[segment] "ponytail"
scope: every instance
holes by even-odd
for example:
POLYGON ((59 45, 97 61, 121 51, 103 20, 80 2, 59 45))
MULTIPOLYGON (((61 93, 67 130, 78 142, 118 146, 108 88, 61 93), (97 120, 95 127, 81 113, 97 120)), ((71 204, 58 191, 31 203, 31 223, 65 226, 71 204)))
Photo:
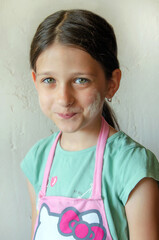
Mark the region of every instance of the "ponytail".
POLYGON ((106 102, 105 100, 103 107, 102 115, 109 125, 114 128, 118 130, 120 130, 120 128, 115 116, 114 112, 113 111, 110 107, 106 102))

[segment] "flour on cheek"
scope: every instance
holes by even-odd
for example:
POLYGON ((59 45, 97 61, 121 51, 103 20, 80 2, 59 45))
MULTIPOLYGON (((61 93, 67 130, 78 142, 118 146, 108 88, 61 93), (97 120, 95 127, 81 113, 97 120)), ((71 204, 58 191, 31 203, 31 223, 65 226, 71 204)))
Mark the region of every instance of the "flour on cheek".
POLYGON ((90 118, 97 114, 97 112, 99 112, 100 107, 101 109, 101 98, 99 93, 97 92, 94 98, 94 102, 93 100, 91 103, 87 108, 87 112, 89 112, 89 114, 90 118))

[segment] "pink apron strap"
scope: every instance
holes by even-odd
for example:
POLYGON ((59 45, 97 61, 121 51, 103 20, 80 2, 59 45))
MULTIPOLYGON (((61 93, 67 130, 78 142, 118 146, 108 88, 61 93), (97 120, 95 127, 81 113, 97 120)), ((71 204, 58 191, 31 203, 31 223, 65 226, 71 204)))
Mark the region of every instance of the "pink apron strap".
POLYGON ((109 126, 108 124, 102 116, 102 120, 101 129, 99 135, 97 144, 96 153, 95 167, 94 174, 93 185, 92 194, 91 198, 96 199, 101 199, 101 195, 102 179, 103 160, 104 153, 108 136, 109 132, 109 126))
MULTIPOLYGON (((109 126, 108 124, 102 116, 102 123, 101 128, 98 139, 96 152, 95 165, 94 175, 93 182, 92 198, 97 199, 101 199, 101 190, 102 174, 103 162, 103 158, 105 147, 109 132, 109 126)), ((51 168, 53 161, 55 151, 57 143, 60 137, 61 133, 62 132, 59 132, 51 148, 46 165, 44 173, 44 175, 41 190, 39 194, 39 196, 45 196, 49 178, 51 168)))
POLYGON ((44 174, 42 185, 41 190, 39 194, 40 195, 44 196, 46 195, 46 191, 48 183, 50 172, 53 161, 55 151, 57 143, 60 137, 61 133, 60 131, 56 138, 51 148, 47 161, 45 169, 44 174))

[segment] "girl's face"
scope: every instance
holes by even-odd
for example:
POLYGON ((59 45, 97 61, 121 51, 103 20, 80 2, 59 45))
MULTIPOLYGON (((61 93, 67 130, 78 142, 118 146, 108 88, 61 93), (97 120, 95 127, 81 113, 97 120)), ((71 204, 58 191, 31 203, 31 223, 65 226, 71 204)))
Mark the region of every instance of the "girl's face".
POLYGON ((40 106, 45 115, 49 117, 56 124, 58 128, 64 132, 71 133, 91 129, 100 124, 103 104, 106 97, 109 97, 109 88, 108 81, 106 81, 104 72, 100 64, 86 52, 80 49, 74 47, 66 46, 59 44, 54 44, 46 49, 38 58, 36 64, 36 73, 32 72, 33 77, 37 91, 38 91, 40 106))

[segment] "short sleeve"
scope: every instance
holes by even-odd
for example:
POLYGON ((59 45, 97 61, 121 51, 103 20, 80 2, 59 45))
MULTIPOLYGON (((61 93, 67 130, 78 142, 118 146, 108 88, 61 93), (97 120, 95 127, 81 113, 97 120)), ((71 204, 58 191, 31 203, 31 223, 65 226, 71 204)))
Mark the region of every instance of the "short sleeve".
POLYGON ((144 178, 149 177, 147 178, 152 178, 159 182, 159 163, 155 156, 151 151, 146 149, 143 147, 136 147, 126 151, 122 154, 121 155, 122 160, 121 161, 121 166, 119 170, 120 178, 119 191, 119 195, 121 202, 122 200, 123 205, 125 205, 128 199, 129 195, 136 185, 144 178))
POLYGON ((38 194, 39 190, 40 190, 43 178, 44 172, 45 167, 49 153, 50 150, 56 134, 54 134, 46 138, 41 140, 36 143, 29 151, 21 163, 21 168, 25 175, 33 186, 35 190, 36 194, 38 194))
POLYGON ((39 180, 39 173, 40 169, 39 169, 41 166, 40 167, 38 163, 38 159, 37 155, 39 155, 38 152, 41 141, 40 141, 34 145, 29 151, 26 155, 22 162, 21 163, 21 168, 27 178, 33 186, 36 192, 38 192, 39 188, 39 184, 38 178, 39 180))

